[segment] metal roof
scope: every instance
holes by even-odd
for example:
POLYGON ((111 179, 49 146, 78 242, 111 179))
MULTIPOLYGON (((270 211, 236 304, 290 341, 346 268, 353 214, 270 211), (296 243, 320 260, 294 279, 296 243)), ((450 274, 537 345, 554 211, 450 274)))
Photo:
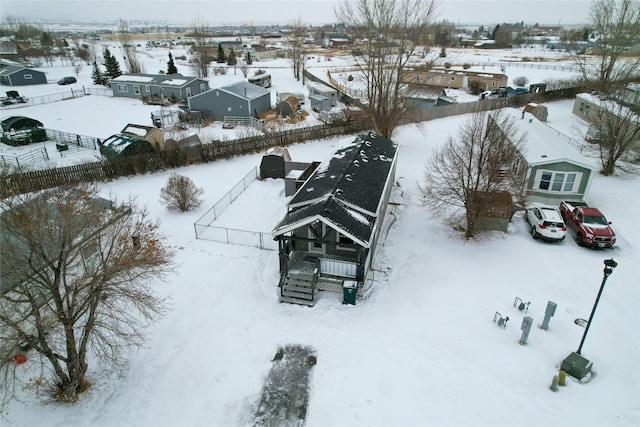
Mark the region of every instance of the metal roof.
POLYGON ((320 164, 289 202, 287 214, 272 232, 275 237, 304 225, 319 220, 347 235, 362 246, 369 247, 371 238, 375 225, 380 204, 384 202, 384 191, 389 184, 397 157, 397 143, 371 132, 357 136, 353 141, 337 148, 331 156, 320 164))

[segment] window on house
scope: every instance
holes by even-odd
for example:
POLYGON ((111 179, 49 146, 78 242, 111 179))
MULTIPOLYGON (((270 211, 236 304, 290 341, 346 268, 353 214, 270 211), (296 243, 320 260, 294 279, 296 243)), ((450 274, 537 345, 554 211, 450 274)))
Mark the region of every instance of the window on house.
POLYGON ((206 87, 204 83, 201 83, 200 86, 200 92, 205 92, 206 88, 206 87))
POLYGON ((34 78, 32 76, 32 75, 33 74, 24 74, 24 79, 27 80, 34 78))
POLYGON ((139 95, 141 94, 140 89, 141 88, 137 85, 135 85, 133 86, 134 92, 135 95, 139 95))
POLYGON ((124 92, 124 93, 128 92, 128 88, 127 85, 123 84, 118 84, 117 86, 117 90, 120 92, 124 92))
POLYGON ((582 173, 574 172, 569 173, 565 172, 539 171, 537 181, 538 183, 537 188, 540 190, 544 190, 554 192, 560 192, 571 193, 577 191, 582 173))
POLYGON ((85 246, 80 250, 85 269, 87 271, 94 269, 98 265, 100 261, 100 253, 98 243, 97 241, 93 241, 85 246))
POLYGON ((145 85, 144 89, 146 93, 149 93, 150 91, 150 87, 149 85, 145 85))
POLYGON ((354 244, 353 240, 347 236, 340 233, 338 233, 338 243, 340 247, 340 249, 345 250, 355 250, 355 248, 351 246, 349 246, 354 244))
POLYGON ((190 97, 192 95, 191 90, 192 89, 188 87, 185 89, 186 97, 190 97))
POLYGON ((492 87, 496 87, 496 81, 494 80, 492 80, 492 84, 491 85, 492 87))
POLYGON ((449 79, 452 81, 455 81, 455 76, 453 76, 449 79))
POLYGON ((429 75, 427 77, 427 82, 431 82, 432 81, 432 77, 433 76, 429 75))
POLYGON ((442 76, 438 75, 436 77, 436 83, 440 83, 441 81, 441 77, 442 76))

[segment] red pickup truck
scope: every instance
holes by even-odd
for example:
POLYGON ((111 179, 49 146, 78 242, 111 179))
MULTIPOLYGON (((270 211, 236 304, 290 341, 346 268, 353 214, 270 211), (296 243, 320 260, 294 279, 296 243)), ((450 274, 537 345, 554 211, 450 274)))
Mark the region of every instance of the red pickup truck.
POLYGON ((588 206, 585 202, 562 201, 560 205, 560 212, 566 224, 575 230, 576 234, 576 241, 579 245, 592 247, 609 248, 615 244, 616 240, 615 233, 609 225, 611 224, 598 209, 588 206))

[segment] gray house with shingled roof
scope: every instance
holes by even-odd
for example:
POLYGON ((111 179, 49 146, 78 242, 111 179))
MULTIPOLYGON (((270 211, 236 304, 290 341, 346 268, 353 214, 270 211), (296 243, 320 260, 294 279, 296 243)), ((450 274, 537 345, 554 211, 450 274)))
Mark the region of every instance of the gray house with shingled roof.
POLYGON ((270 91, 260 86, 243 81, 240 81, 235 83, 211 90, 189 98, 188 103, 190 111, 197 111, 202 112, 203 116, 211 119, 215 121, 223 121, 225 116, 256 118, 271 109, 271 98, 270 91))
POLYGON ((340 147, 327 159, 320 164, 289 201, 286 215, 271 233, 279 243, 280 283, 280 301, 314 306, 317 291, 343 292, 343 287, 357 285, 360 296, 375 252, 395 178, 398 145, 392 141, 371 132, 358 136, 351 142, 340 147))
POLYGON ((195 77, 188 77, 177 74, 145 74, 131 73, 122 75, 110 81, 111 86, 114 96, 119 97, 128 97, 141 99, 145 97, 156 97, 163 100, 170 98, 176 102, 186 101, 189 97, 205 92, 209 90, 209 84, 207 80, 202 79, 195 77))

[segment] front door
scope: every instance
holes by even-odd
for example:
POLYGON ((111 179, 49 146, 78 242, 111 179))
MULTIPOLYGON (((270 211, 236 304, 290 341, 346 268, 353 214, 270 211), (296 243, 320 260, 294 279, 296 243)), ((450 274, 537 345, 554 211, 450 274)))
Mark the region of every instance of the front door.
POLYGON ((325 228, 324 223, 320 222, 316 222, 318 223, 308 225, 307 231, 308 229, 308 238, 310 239, 309 244, 308 251, 314 253, 325 254, 325 243, 318 243, 317 236, 323 237, 325 228))

